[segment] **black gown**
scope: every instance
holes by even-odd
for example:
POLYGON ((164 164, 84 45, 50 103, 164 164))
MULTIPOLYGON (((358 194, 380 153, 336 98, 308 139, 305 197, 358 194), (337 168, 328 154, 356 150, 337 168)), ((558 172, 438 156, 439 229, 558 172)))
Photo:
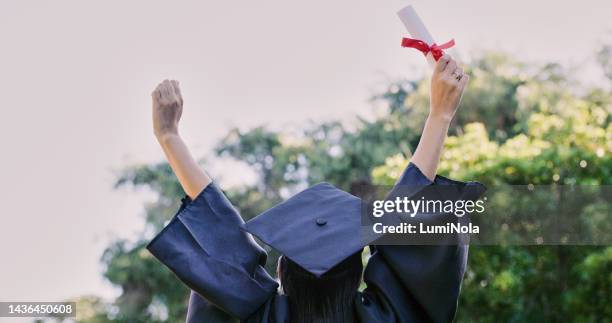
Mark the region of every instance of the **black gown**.
MULTIPOLYGON (((243 228, 244 223, 239 214, 215 183, 211 183, 193 200, 185 199, 177 214, 170 222, 147 246, 151 253, 167 266, 192 290, 189 302, 187 322, 228 322, 279 323, 288 322, 289 314, 287 298, 277 292, 278 284, 264 269, 267 254, 243 228)), ((356 316, 360 322, 370 323, 385 322, 450 322, 454 317, 461 284, 466 268, 468 249, 467 245, 393 246, 370 246, 372 255, 365 268, 364 281, 367 286, 355 299, 356 316)), ((427 179, 414 164, 409 164, 398 182, 399 185, 467 185, 439 176, 433 182, 427 179)))

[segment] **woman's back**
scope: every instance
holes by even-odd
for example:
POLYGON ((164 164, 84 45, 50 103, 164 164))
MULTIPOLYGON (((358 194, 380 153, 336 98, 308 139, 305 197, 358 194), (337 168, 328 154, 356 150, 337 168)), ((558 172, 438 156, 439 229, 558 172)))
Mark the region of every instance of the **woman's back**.
POLYGON ((361 280, 363 267, 361 256, 361 250, 342 262, 321 276, 317 277, 283 255, 279 260, 279 275, 284 293, 288 298, 291 323, 351 323, 356 321, 354 303, 361 280))

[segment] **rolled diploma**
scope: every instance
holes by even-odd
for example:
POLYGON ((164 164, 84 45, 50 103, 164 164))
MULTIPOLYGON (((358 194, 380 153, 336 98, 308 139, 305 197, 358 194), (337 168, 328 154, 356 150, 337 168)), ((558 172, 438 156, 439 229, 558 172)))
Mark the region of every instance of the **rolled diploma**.
MULTIPOLYGON (((411 5, 410 5, 400 10, 397 14, 407 30, 410 36, 415 39, 421 40, 425 42, 431 46, 435 41, 414 9, 411 5)), ((430 52, 425 56, 429 64, 432 67, 437 63, 430 52)))

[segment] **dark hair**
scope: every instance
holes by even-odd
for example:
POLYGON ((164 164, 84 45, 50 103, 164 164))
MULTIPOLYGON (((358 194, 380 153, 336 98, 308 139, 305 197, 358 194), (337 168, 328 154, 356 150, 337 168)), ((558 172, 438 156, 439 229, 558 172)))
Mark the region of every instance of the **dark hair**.
POLYGON ((354 303, 357 292, 360 285, 363 267, 360 251, 352 255, 318 278, 283 255, 280 260, 279 273, 284 293, 288 296, 291 323, 355 323, 354 303))

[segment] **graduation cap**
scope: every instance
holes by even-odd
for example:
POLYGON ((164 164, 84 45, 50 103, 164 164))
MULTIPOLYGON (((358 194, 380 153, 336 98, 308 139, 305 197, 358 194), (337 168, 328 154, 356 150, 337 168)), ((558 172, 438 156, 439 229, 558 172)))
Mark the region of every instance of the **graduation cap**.
POLYGON ((335 187, 328 183, 320 183, 305 190, 266 211, 245 224, 244 229, 278 251, 309 272, 319 277, 353 254, 361 250, 368 242, 360 236, 361 218, 361 199, 335 187))
MULTIPOLYGON (((404 220, 395 216, 371 219, 368 203, 362 203, 361 199, 327 183, 320 183, 305 190, 266 211, 244 224, 243 229, 252 234, 268 245, 277 250, 307 271, 319 277, 350 256, 371 244, 381 243, 386 244, 394 240, 384 240, 385 235, 372 230, 373 220, 390 225, 400 224, 404 220)), ((431 182, 421 177, 416 177, 414 172, 405 179, 401 180, 386 197, 393 200, 396 196, 434 196, 433 200, 444 199, 454 200, 459 199, 475 199, 483 193, 485 187, 476 182, 466 183, 454 181, 439 176, 435 178, 438 185, 428 186, 431 182)), ((420 244, 449 244, 460 243, 455 235, 444 235, 426 243, 424 239, 428 236, 416 235, 417 240, 399 240, 400 244, 406 242, 420 244)), ((436 217, 428 220, 448 221, 457 219, 454 215, 449 219, 436 217)), ((413 234, 399 237, 405 239, 413 237, 413 234)), ((387 235, 389 239, 398 235, 387 235)))

